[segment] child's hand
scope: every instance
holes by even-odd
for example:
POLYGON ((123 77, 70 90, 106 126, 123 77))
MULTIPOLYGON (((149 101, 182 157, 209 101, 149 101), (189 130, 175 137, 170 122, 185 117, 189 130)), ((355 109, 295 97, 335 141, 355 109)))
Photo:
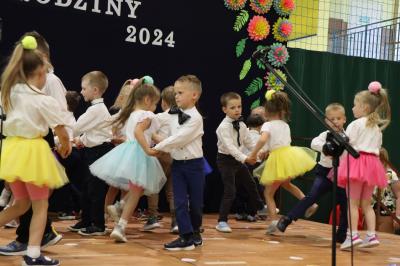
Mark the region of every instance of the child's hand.
POLYGON ((77 149, 81 149, 84 148, 84 144, 83 143, 80 139, 81 138, 77 137, 73 139, 73 143, 74 143, 77 149))
POLYGON ((155 156, 159 155, 160 152, 157 150, 150 148, 146 150, 146 154, 150 156, 155 156))
POLYGON ((263 161, 264 160, 268 157, 269 153, 268 151, 261 151, 260 153, 259 151, 258 158, 263 161))
POLYGON ((255 164, 257 160, 256 157, 253 156, 253 157, 250 156, 245 159, 245 163, 247 163, 251 165, 254 165, 255 164))
POLYGON ((112 140, 111 138, 111 143, 115 145, 118 145, 124 142, 125 142, 126 138, 125 136, 113 136, 112 140))
POLYGON ((72 150, 72 143, 68 141, 66 145, 58 145, 58 147, 56 149, 60 156, 65 159, 66 158, 71 154, 72 150))

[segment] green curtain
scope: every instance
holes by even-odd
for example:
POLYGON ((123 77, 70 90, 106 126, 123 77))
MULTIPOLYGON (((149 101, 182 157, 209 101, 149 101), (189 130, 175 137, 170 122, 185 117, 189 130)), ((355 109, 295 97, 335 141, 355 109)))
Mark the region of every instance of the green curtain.
MULTIPOLYGON (((396 168, 400 168, 400 152, 397 148, 397 136, 400 136, 400 129, 398 121, 398 109, 396 102, 400 95, 400 64, 396 62, 346 56, 323 52, 310 51, 299 49, 290 49, 290 59, 287 65, 288 70, 313 102, 323 111, 328 103, 337 102, 343 104, 346 109, 347 124, 354 120, 352 110, 355 93, 361 90, 365 90, 370 82, 376 80, 380 81, 388 91, 392 109, 392 123, 383 133, 384 138, 383 145, 389 151, 390 159, 396 168)), ((315 117, 291 95, 293 105, 290 125, 294 141, 293 145, 310 146, 310 140, 303 140, 299 141, 299 137, 312 139, 325 129, 315 117)), ((328 222, 329 213, 331 209, 330 193, 321 198, 319 211, 310 219, 321 222, 328 222)), ((298 201, 285 191, 280 194, 280 201, 281 213, 285 214, 298 201)), ((313 176, 309 174, 302 178, 297 179, 293 182, 300 187, 305 194, 311 188, 313 176)))
MULTIPOLYGON (((323 52, 310 51, 299 49, 290 49, 290 59, 287 66, 288 70, 303 89, 323 112, 328 103, 337 102, 342 104, 346 107, 347 124, 354 120, 352 111, 354 96, 356 92, 367 89, 368 84, 372 81, 379 80, 388 91, 392 109, 392 123, 383 133, 384 137, 383 146, 388 149, 390 155, 390 159, 396 167, 400 166, 400 152, 397 148, 397 140, 396 136, 400 136, 400 129, 398 121, 398 108, 395 100, 400 98, 400 63, 396 62, 346 56, 323 52)), ((293 103, 291 121, 292 136, 310 137, 311 139, 325 129, 315 117, 292 96, 291 97, 293 103)))

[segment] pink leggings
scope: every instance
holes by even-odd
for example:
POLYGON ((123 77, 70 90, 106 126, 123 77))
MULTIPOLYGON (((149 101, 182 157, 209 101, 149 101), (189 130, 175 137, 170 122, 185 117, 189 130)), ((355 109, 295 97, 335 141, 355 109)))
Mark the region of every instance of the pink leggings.
POLYGON ((16 200, 26 199, 35 200, 41 200, 48 199, 49 195, 49 188, 45 186, 41 187, 35 185, 31 183, 27 183, 20 181, 16 181, 14 182, 9 184, 12 191, 13 195, 16 200))

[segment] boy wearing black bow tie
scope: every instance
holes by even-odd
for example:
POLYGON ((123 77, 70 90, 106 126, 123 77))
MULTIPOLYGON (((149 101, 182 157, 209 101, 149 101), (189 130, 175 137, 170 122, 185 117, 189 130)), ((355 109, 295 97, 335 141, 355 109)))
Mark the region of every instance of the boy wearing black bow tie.
POLYGON ((200 233, 200 228, 202 224, 203 193, 205 181, 203 153, 202 147, 203 125, 203 119, 195 106, 200 97, 202 92, 201 82, 195 75, 187 75, 179 78, 174 85, 175 97, 177 108, 171 108, 170 136, 159 143, 154 148, 155 154, 159 151, 170 153, 173 159, 172 168, 173 185, 176 219, 179 229, 179 238, 171 242, 164 245, 165 249, 173 251, 182 250, 192 250, 196 246, 202 246, 202 239, 200 233))
POLYGON ((242 108, 241 98, 239 94, 233 92, 229 92, 221 95, 221 101, 222 109, 226 116, 217 129, 216 132, 218 138, 217 147, 218 145, 217 166, 221 174, 222 181, 224 185, 224 192, 219 212, 219 218, 216 230, 221 232, 228 233, 233 232, 227 222, 232 205, 236 195, 236 184, 241 184, 249 197, 248 204, 250 215, 255 215, 258 209, 263 208, 257 189, 256 185, 245 163, 252 164, 257 163, 249 159, 242 151, 243 146, 250 150, 254 147, 256 143, 252 139, 248 129, 241 118, 242 108))

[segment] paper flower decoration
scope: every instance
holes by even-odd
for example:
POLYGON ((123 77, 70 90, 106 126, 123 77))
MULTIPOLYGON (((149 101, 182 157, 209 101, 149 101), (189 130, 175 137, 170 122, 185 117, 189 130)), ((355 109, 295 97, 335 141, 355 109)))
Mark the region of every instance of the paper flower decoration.
POLYGON ((293 30, 293 26, 291 22, 287 19, 283 18, 279 18, 273 27, 273 34, 275 39, 280 42, 286 42, 291 34, 293 30))
POLYGON ((250 5, 253 11, 259 14, 264 14, 268 13, 271 8, 272 4, 273 4, 273 0, 250 0, 250 5))
POLYGON ((269 48, 271 48, 268 53, 268 59, 271 65, 275 67, 280 67, 284 65, 285 65, 289 58, 289 55, 286 46, 280 43, 275 43, 269 48))
POLYGON ((268 22, 265 17, 259 16, 254 16, 250 21, 247 29, 250 39, 254 40, 255 41, 259 41, 264 39, 268 36, 270 31, 270 27, 268 22))
MULTIPOLYGON (((265 84, 268 90, 282 90, 284 89, 284 85, 280 80, 280 79, 275 76, 272 72, 268 72, 266 77, 265 77, 267 81, 266 82, 265 84)), ((275 70, 279 76, 283 78, 283 80, 287 80, 286 76, 281 70, 275 69, 275 70)))
POLYGON ((295 7, 295 1, 293 0, 274 0, 274 7, 277 13, 282 16, 288 16, 294 11, 295 7))
POLYGON ((238 10, 242 9, 245 5, 247 1, 248 0, 224 0, 224 3, 227 8, 231 10, 238 10))

